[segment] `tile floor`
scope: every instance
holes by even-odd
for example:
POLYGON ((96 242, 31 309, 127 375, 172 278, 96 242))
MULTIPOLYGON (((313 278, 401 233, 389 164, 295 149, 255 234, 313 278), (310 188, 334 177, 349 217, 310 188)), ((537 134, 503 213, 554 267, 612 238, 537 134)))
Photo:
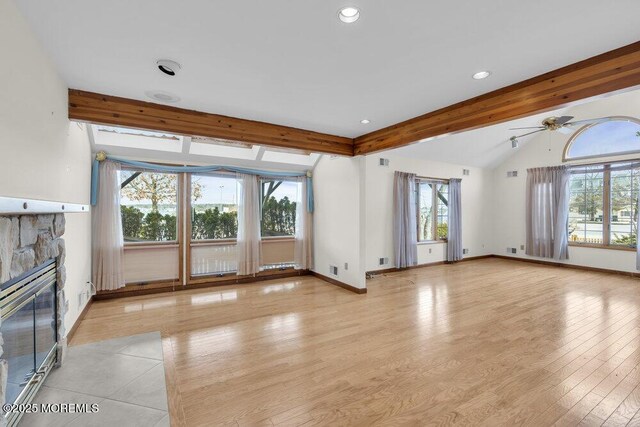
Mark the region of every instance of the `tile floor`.
POLYGON ((70 347, 64 365, 60 368, 52 370, 32 403, 98 403, 99 409, 98 413, 36 414, 26 414, 18 425, 31 427, 76 426, 88 427, 93 426, 143 427, 170 426, 168 411, 161 338, 159 332, 150 333, 119 338, 83 345, 70 347))

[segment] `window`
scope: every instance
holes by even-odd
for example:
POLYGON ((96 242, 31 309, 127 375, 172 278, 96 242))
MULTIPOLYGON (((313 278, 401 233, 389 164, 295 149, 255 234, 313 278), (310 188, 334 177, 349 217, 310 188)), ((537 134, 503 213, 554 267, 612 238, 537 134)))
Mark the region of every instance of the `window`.
POLYGON ((569 241, 573 244, 583 244, 614 248, 632 248, 636 247, 637 223, 638 190, 640 181, 640 171, 638 164, 624 163, 616 163, 575 169, 572 173, 570 182, 569 241))
POLYGON ((191 230, 191 236, 193 240, 236 239, 238 227, 237 216, 238 207, 237 200, 237 179, 233 176, 191 175, 191 217, 192 221, 191 230))
POLYGON ((262 205, 261 232, 263 237, 274 237, 295 236, 296 209, 298 194, 298 183, 293 181, 266 179, 261 179, 262 205))
POLYGON ((424 180, 420 179, 417 182, 418 225, 418 241, 427 241, 446 240, 448 232, 448 181, 424 180))
POLYGON ((585 126, 575 133, 570 139, 565 148, 563 159, 564 161, 599 157, 609 157, 640 152, 640 120, 628 117, 610 117, 601 122, 585 126))
POLYGON ((177 241, 177 200, 178 178, 177 174, 159 173, 146 172, 133 170, 122 170, 121 175, 121 210, 124 242, 152 242, 177 241))

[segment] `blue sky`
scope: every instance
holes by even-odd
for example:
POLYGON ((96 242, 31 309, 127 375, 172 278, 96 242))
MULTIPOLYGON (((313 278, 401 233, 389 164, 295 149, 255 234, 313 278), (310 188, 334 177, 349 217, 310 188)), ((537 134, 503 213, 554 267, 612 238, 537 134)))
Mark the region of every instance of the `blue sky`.
POLYGON ((593 126, 581 133, 572 145, 569 153, 569 157, 581 157, 615 152, 636 151, 640 151, 640 138, 636 134, 640 129, 640 125, 629 121, 616 120, 614 121, 606 122, 593 126))

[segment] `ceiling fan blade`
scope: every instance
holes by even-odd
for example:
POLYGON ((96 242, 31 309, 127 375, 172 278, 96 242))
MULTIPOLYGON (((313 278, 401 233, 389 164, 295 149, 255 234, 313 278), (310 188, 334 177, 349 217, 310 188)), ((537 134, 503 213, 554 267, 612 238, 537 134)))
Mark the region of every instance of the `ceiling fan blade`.
POLYGON ((590 119, 571 122, 565 124, 565 126, 577 126, 591 124, 606 122, 611 120, 611 118, 599 118, 595 119, 590 119))
POLYGON ((517 136, 517 138, 519 138, 530 135, 536 133, 541 132, 547 130, 544 128, 535 131, 520 135, 517 136))
POLYGON ((534 127, 523 127, 511 128, 508 130, 515 130, 532 129, 538 129, 542 130, 546 128, 542 126, 536 126, 534 127))
POLYGON ((562 125, 568 122, 574 118, 574 116, 562 116, 555 119, 555 123, 558 125, 562 125))

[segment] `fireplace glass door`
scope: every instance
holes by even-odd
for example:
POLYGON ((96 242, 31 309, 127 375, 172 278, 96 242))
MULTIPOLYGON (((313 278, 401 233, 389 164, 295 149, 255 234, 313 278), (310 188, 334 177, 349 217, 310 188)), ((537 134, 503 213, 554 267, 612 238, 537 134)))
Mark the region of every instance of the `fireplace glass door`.
POLYGON ((8 366, 8 371, 6 395, 6 403, 14 403, 18 397, 32 378, 35 372, 34 347, 33 330, 34 332, 34 298, 30 298, 9 317, 2 321, 2 333, 4 341, 4 351, 3 358, 7 360, 8 366))

